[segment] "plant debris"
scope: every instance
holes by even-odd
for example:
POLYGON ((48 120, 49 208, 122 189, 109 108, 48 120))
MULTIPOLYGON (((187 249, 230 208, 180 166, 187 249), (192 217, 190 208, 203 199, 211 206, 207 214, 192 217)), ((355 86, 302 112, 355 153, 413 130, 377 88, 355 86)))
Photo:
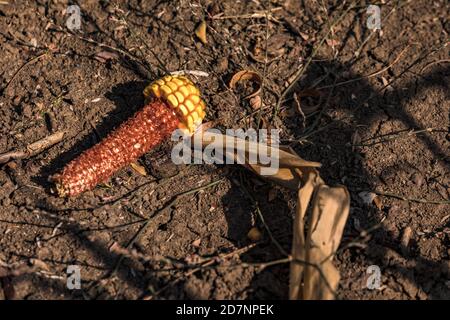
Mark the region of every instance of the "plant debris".
POLYGON ((243 97, 244 100, 250 99, 254 97, 259 96, 261 92, 262 81, 263 81, 261 76, 256 72, 248 70, 243 70, 234 74, 229 83, 229 87, 233 90, 236 90, 238 85, 248 81, 252 84, 253 90, 252 92, 248 94, 243 97))
POLYGON ((6 163, 12 160, 26 159, 34 156, 40 153, 63 140, 65 132, 61 131, 62 132, 57 132, 51 135, 37 141, 28 145, 24 148, 7 152, 0 154, 0 164, 6 163))
POLYGON ((200 41, 204 44, 206 45, 208 43, 207 40, 207 32, 206 34, 207 26, 206 21, 202 21, 197 27, 195 30, 195 34, 200 41))

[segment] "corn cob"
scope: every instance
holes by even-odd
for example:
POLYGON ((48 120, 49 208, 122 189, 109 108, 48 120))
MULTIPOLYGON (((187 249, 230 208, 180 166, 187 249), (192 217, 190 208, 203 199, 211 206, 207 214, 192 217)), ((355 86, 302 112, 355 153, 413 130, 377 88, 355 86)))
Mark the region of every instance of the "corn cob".
POLYGON ((51 180, 55 183, 56 190, 59 196, 75 196, 87 190, 91 190, 98 184, 104 182, 121 168, 131 163, 169 137, 175 129, 179 128, 190 134, 194 132, 205 116, 205 103, 200 97, 200 91, 186 78, 181 76, 175 77, 167 76, 152 83, 144 89, 144 96, 147 104, 133 116, 111 133, 103 140, 83 153, 64 167, 61 173, 54 175, 51 180))

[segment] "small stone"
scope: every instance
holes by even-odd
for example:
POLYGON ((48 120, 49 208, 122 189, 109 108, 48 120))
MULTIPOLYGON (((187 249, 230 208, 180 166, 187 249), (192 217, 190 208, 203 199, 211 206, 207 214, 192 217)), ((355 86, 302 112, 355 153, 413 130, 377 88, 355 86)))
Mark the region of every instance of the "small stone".
POLYGON ((262 234, 260 230, 256 227, 252 227, 249 231, 247 235, 248 238, 252 241, 256 242, 261 240, 262 238, 262 234))

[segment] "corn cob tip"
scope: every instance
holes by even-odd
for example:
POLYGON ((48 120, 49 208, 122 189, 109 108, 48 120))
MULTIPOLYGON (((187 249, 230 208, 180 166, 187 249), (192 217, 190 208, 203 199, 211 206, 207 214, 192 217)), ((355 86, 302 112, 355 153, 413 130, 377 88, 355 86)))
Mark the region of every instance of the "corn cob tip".
POLYGON ((183 76, 171 76, 169 75, 153 82, 144 89, 144 96, 147 102, 148 101, 155 98, 161 99, 167 103, 176 113, 180 121, 179 128, 190 134, 192 134, 202 122, 206 114, 205 112, 206 106, 205 102, 201 99, 199 90, 190 80, 183 76))

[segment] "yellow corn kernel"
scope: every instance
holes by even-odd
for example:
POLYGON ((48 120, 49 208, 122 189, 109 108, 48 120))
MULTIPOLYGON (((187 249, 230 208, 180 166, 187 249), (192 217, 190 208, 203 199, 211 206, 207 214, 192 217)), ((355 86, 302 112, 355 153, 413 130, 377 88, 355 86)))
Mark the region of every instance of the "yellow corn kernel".
POLYGON ((171 106, 171 107, 176 108, 178 105, 178 101, 175 95, 174 94, 170 94, 167 98, 167 100, 171 106))
POLYGON ((191 100, 187 99, 184 103, 184 105, 188 108, 189 112, 190 112, 194 111, 195 107, 195 106, 191 100))
POLYGON ((188 98, 193 102, 194 105, 198 105, 199 104, 201 99, 200 98, 198 95, 192 95, 188 98))
POLYGON ((181 79, 176 77, 175 76, 172 80, 172 82, 173 82, 179 87, 183 86, 185 83, 186 82, 181 79))
MULTIPOLYGON (((153 84, 151 87, 151 89, 154 95, 159 98, 161 97, 160 88, 157 84, 153 84)), ((146 95, 146 96, 150 95, 150 92, 146 95)))
POLYGON ((147 86, 144 90, 144 97, 147 97, 153 94, 156 96, 156 91, 155 93, 152 87, 153 86, 147 86))
POLYGON ((200 94, 199 93, 198 89, 194 88, 196 87, 190 84, 189 85, 188 83, 187 88, 191 94, 196 95, 200 94))
POLYGON ((184 97, 188 97, 190 94, 190 93, 186 86, 183 85, 179 87, 178 90, 178 91, 182 93, 184 97))
POLYGON ((190 116, 191 118, 192 116, 193 122, 196 122, 199 118, 199 114, 198 116, 197 112, 192 112, 190 116))
POLYGON ((165 84, 165 81, 163 79, 159 79, 155 81, 156 84, 160 86, 161 86, 165 84))
POLYGON ((178 91, 174 91, 176 92, 174 93, 179 102, 179 103, 183 103, 184 99, 184 97, 182 93, 178 91))
POLYGON ((179 124, 179 129, 184 130, 188 130, 188 128, 186 127, 187 126, 182 123, 179 124))
POLYGON ((171 88, 165 85, 162 85, 160 88, 161 92, 162 90, 163 96, 163 97, 165 96, 166 98, 169 94, 173 93, 172 92, 171 88))
POLYGON ((193 84, 190 80, 183 76, 166 76, 163 78, 155 81, 145 88, 144 93, 146 100, 151 100, 152 96, 166 101, 167 104, 174 109, 178 116, 180 121, 179 128, 192 134, 200 124, 205 115, 205 109, 206 105, 200 96, 200 91, 193 84))
POLYGON ((171 88, 172 92, 175 92, 178 88, 178 86, 172 81, 168 81, 170 82, 166 82, 166 85, 171 88))
POLYGON ((187 116, 189 112, 185 106, 186 105, 180 104, 179 108, 181 112, 183 115, 183 116, 187 116))
POLYGON ((194 121, 191 115, 187 116, 186 120, 187 126, 189 129, 193 126, 194 121))

